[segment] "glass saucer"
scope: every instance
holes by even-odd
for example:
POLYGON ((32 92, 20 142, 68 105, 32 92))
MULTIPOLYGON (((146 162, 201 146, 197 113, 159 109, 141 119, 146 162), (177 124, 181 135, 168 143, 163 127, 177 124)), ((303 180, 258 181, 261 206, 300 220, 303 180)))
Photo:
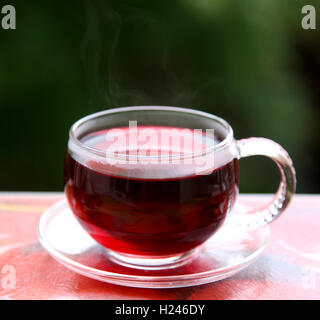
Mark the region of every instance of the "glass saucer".
POLYGON ((242 218, 243 213, 249 209, 241 204, 236 205, 222 228, 194 252, 185 264, 172 268, 157 270, 151 270, 137 269, 116 263, 107 249, 103 247, 90 237, 79 224, 69 208, 65 198, 51 207, 43 213, 39 225, 39 240, 52 257, 70 269, 84 276, 102 281, 119 285, 144 288, 168 288, 192 286, 214 282, 232 276, 253 262, 263 251, 269 240, 269 228, 267 227, 256 230, 243 230, 232 222, 242 218))

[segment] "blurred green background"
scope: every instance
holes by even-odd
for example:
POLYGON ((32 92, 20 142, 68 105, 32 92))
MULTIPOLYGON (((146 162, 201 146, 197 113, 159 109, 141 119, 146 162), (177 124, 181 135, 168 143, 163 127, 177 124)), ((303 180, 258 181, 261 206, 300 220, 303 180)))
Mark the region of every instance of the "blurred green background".
MULTIPOLYGON (((298 193, 316 193, 320 192, 319 147, 320 94, 318 81, 320 74, 320 24, 318 30, 303 30, 301 26, 301 7, 313 3, 320 13, 320 4, 315 1, 285 0, 189 0, 154 1, 143 0, 33 1, 2 1, 0 5, 11 4, 17 8, 17 29, 12 31, 0 30, 0 120, 1 148, 0 191, 63 191, 63 161, 67 143, 69 126, 85 115, 111 107, 133 105, 171 105, 197 108, 224 117, 233 127, 237 138, 261 136, 276 140, 285 147, 294 160, 298 181, 298 193)), ((241 192, 275 192, 279 178, 277 167, 270 160, 259 157, 241 160, 241 192)))

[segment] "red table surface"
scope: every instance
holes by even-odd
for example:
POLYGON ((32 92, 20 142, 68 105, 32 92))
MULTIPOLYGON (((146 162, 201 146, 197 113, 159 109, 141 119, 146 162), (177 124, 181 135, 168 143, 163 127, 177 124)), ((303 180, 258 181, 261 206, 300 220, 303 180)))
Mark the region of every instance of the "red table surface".
MULTIPOLYGON (((43 249, 37 238, 37 231, 39 219, 44 210, 61 198, 63 194, 35 193, 0 193, 0 299, 120 299, 126 300, 145 299, 150 300, 159 299, 203 299, 207 300, 240 299, 320 299, 320 196, 312 195, 296 195, 292 203, 283 215, 271 225, 271 240, 268 246, 261 256, 250 266, 230 278, 210 284, 186 288, 170 289, 141 289, 118 286, 93 280, 77 274, 58 263, 43 249), (6 285, 9 270, 14 270, 16 282, 13 287, 6 285)), ((258 207, 270 200, 272 196, 260 195, 241 195, 240 201, 253 207, 258 207)))

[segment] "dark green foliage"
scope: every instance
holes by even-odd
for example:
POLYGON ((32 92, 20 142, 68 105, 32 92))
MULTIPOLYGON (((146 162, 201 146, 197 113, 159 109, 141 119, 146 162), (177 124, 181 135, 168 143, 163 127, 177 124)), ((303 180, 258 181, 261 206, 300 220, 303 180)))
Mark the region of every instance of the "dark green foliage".
MULTIPOLYGON (((69 128, 78 118, 96 111, 117 106, 154 104, 192 107, 222 116, 233 126, 237 137, 262 136, 276 140, 286 148, 294 160, 298 176, 298 192, 319 192, 320 173, 317 166, 320 161, 320 155, 317 149, 319 133, 318 125, 320 106, 317 82, 320 75, 319 31, 305 31, 300 27, 302 5, 309 4, 299 0, 185 0, 157 1, 143 0, 133 1, 113 0, 29 1, 22 0, 9 2, 17 7, 17 31, 0 31, 0 61, 1 159, 0 190, 62 190, 62 173, 69 128)), ((241 160, 241 192, 273 192, 277 187, 278 173, 270 161, 258 159, 241 160)))

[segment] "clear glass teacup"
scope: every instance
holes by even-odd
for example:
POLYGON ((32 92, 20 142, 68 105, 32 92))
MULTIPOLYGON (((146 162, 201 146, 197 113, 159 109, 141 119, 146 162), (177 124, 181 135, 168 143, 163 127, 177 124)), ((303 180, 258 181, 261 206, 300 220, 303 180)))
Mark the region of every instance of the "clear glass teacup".
POLYGON ((218 117, 204 112, 184 108, 157 106, 143 106, 112 109, 88 116, 75 123, 71 128, 65 164, 65 192, 71 209, 77 219, 90 236, 107 249, 116 260, 127 265, 145 267, 163 267, 176 264, 188 258, 194 250, 206 241, 223 225, 235 202, 239 191, 239 158, 257 155, 267 156, 275 161, 281 171, 281 182, 276 196, 269 205, 247 216, 251 218, 239 222, 242 228, 253 229, 263 227, 279 217, 289 203, 295 191, 295 172, 290 157, 282 147, 273 141, 263 138, 252 138, 241 140, 235 140, 231 126, 224 120, 218 117))

